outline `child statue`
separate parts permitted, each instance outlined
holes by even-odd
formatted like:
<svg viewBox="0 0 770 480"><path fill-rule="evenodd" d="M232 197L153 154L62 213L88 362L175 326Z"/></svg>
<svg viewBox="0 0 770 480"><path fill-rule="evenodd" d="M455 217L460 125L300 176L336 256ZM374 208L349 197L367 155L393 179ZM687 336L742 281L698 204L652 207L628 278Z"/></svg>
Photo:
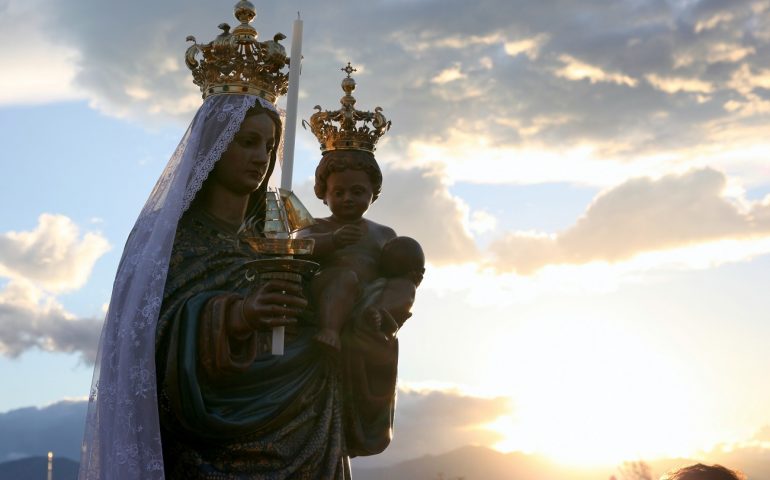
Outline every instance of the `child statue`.
<svg viewBox="0 0 770 480"><path fill-rule="evenodd" d="M380 279L376 284L382 290L376 301L370 301L361 313L373 326L388 335L394 334L411 314L409 312L424 271L424 256L419 243L408 237L398 237L393 229L362 217L380 191L382 176L372 153L358 151L340 150L326 153L316 170L315 194L330 208L331 217L316 219L316 224L299 231L297 237L315 239L313 258L321 264L321 272L312 280L311 289L318 312L318 319L321 329L315 339L336 350L340 349L339 333L367 287Z"/></svg>
<svg viewBox="0 0 770 480"><path fill-rule="evenodd" d="M392 228L362 217L381 192L382 174L373 154L374 144L389 127L378 107L374 113L353 110L354 99L351 94L356 85L350 74L354 70L348 65L343 85L346 95L342 100L343 109L336 112L320 111L311 117L310 126L321 142L324 152L315 174L315 193L330 209L331 217L316 219L316 224L299 231L296 237L315 239L313 258L321 264L321 270L311 283L311 291L316 307L320 330L315 339L332 350L341 350L340 332L351 314L359 314L371 328L391 337L411 315L410 310L424 271L424 255L418 242L408 237L399 237ZM374 130L365 125L356 129L353 118L371 120ZM341 128L333 128L331 121L339 121Z"/></svg>

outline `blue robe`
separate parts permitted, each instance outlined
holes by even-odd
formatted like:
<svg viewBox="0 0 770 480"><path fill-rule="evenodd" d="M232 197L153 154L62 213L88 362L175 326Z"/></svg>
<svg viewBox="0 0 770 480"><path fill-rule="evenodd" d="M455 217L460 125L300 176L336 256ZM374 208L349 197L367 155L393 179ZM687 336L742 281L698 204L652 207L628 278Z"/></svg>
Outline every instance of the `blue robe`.
<svg viewBox="0 0 770 480"><path fill-rule="evenodd" d="M180 221L171 257L156 341L156 362L164 462L167 479L351 479L349 457L380 453L391 439L396 387L398 344L396 339L387 340L354 314L342 334L343 352L337 357L318 347L312 336L318 331L311 307L295 326L287 327L285 356L270 355L271 331L257 332L240 341L227 336L225 319L233 305L254 287L246 281L246 263L256 257L246 243L239 241L235 229L193 208ZM373 292L361 301L374 298L379 292Z"/></svg>

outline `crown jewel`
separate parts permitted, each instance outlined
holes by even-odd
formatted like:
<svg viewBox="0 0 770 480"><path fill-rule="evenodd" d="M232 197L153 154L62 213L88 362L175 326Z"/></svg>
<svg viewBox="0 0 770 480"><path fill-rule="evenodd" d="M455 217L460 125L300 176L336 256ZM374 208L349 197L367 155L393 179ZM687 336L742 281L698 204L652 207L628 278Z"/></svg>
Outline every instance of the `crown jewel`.
<svg viewBox="0 0 770 480"><path fill-rule="evenodd" d="M323 152L335 150L358 150L374 152L377 141L390 128L391 124L382 113L382 107L376 107L374 112L359 111L354 108L356 100L352 95L357 83L350 75L357 70L348 62L347 67L340 69L348 75L342 81L341 85L345 94L340 101L342 107L336 111L323 111L319 105L313 107L318 111L311 116L309 122L303 119L303 127L310 126L311 131L319 141Z"/></svg>
<svg viewBox="0 0 770 480"><path fill-rule="evenodd" d="M256 10L253 4L246 0L241 0L235 5L234 12L235 18L241 23L230 32L230 25L223 23L218 26L223 32L208 44L197 44L194 36L188 36L186 40L194 42L186 51L185 60L188 67L192 72L193 82L200 87L203 97L218 94L255 94L275 104L278 97L286 93L288 85L288 74L282 73L281 69L289 63L285 48L279 42L287 37L281 33L277 33L272 40L261 42L257 40L258 32L250 24L256 16ZM196 58L200 53L201 59Z"/></svg>

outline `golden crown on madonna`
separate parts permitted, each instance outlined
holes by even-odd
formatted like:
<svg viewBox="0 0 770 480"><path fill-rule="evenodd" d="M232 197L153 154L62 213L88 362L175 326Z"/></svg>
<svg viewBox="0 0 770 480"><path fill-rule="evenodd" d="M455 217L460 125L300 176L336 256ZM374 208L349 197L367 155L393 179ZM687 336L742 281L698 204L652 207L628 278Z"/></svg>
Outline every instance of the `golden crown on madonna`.
<svg viewBox="0 0 770 480"><path fill-rule="evenodd" d="M250 94L257 95L273 103L288 90L288 74L280 71L291 62L283 45L279 42L287 37L281 33L277 33L272 40L262 42L258 41L258 32L250 24L256 16L256 10L253 4L246 0L241 0L234 6L234 16L241 23L233 29L225 22L218 26L223 32L208 44L197 44L194 36L188 36L186 40L194 42L187 50L185 56L186 64L192 73L194 83L200 87L203 97L219 94Z"/></svg>
<svg viewBox="0 0 770 480"><path fill-rule="evenodd" d="M347 67L340 69L348 74L342 81L341 86L345 94L340 101L342 106L339 110L333 111L323 110L318 104L314 108L318 111L311 116L309 122L303 119L303 128L309 126L312 132L320 142L322 152L337 150L360 150L370 152L374 152L377 141L390 128L391 124L382 113L382 107L376 107L374 112L360 111L354 108L356 100L352 95L357 83L350 75L357 70L348 62Z"/></svg>

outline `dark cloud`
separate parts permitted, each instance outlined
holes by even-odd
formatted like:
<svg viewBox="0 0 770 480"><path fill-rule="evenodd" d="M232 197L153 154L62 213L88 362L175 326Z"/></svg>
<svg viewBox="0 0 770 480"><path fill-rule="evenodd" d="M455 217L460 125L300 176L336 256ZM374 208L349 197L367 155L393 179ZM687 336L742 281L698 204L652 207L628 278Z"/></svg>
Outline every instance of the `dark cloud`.
<svg viewBox="0 0 770 480"><path fill-rule="evenodd" d="M424 455L441 453L465 445L477 445L490 446L501 440L500 434L484 428L484 424L490 423L501 416L511 414L511 401L504 397L492 398L482 398L449 391L417 391L401 390L398 396L394 436L392 443L384 453L376 457L359 461L360 466L368 466L390 464Z"/></svg>
<svg viewBox="0 0 770 480"><path fill-rule="evenodd" d="M385 181L381 198L374 203L371 210L371 217L379 222L395 226L398 234L416 238L422 243L427 257L432 264L452 264L475 260L478 254L474 241L466 229L467 215L464 205L456 198L451 196L439 177L421 169L401 170L391 169L384 172Z"/></svg>
<svg viewBox="0 0 770 480"><path fill-rule="evenodd" d="M522 142L520 128L496 124L495 119L516 119L524 128L543 115L569 118L542 129L530 138L562 145L584 140L614 143L621 152L638 152L640 148L676 147L707 139L713 120L729 121L736 127L767 114L738 115L724 108L725 101L757 102L729 81L742 66L750 67L754 75L770 67L770 35L767 31L770 9L761 1L700 2L632 1L536 1L484 0L472 3L456 0L406 2L341 0L323 3L304 1L274 3L256 2L259 14L255 24L265 38L279 29L290 35L291 22L299 9L305 20L303 90L308 94L300 102L300 111L308 116L314 104L335 108L339 95L340 67L348 60L365 68L357 75L359 106L370 108L380 104L394 121L393 133L405 140L442 135L461 118L502 145ZM145 0L120 4L108 10L95 0L49 3L55 39L82 52L77 81L90 90L96 104L116 113L147 117L148 111L188 119L197 93L181 60L185 35L194 34L201 42L213 39L219 21L233 22L229 5L214 6L203 0L152 2ZM565 66L565 55L608 73L633 79L633 86L607 80L571 79L555 74ZM709 94L687 91L669 92L648 81L648 75L697 81L711 85ZM506 45L540 36L540 47L526 53L506 54ZM460 76L444 83L430 81L446 69L455 69ZM182 97L189 97L184 109L176 105Z"/></svg>
<svg viewBox="0 0 770 480"><path fill-rule="evenodd" d="M79 352L86 363L94 364L102 323L102 319L75 319L51 298L39 305L33 297L39 293L29 290L33 287L10 284L4 291L0 292L0 355L15 357L29 349L36 348L52 352Z"/></svg>
<svg viewBox="0 0 770 480"><path fill-rule="evenodd" d="M88 364L94 361L102 319L77 319L63 308L51 294L79 289L87 280L97 259L109 249L109 244L101 234L91 232L81 235L77 226L67 216L44 214L39 217L36 229L29 231L0 233L0 278L9 278L0 288L0 355L15 357L29 349L36 348L53 352L79 352Z"/></svg>
<svg viewBox="0 0 770 480"><path fill-rule="evenodd" d="M447 392L435 391L418 392L400 391L397 411L395 436L392 444L381 455L354 459L354 468L362 477L371 474L366 468L394 464L431 454L441 454L468 444L488 446L492 437L477 436L478 432L474 429L480 423L492 421L499 415L508 413L509 407L504 399L486 399ZM78 460L87 407L87 401L62 401L44 408L30 407L16 409L0 414L0 462L31 456L43 456L52 450L56 457L65 457ZM768 478L770 450L753 444L745 445L725 445L710 452L704 452L694 458L660 459L647 462L657 474L700 462L708 464L718 463L744 472L751 478ZM527 478L553 478L583 480L591 478L608 478L588 474L580 469L562 469L556 474L553 463L534 457L527 457L514 453L500 473L500 478L509 478L502 473L525 469ZM468 470L470 466L496 460L488 455L466 455L460 469L447 470L445 465L429 471L433 477L440 471L450 473ZM376 478L394 478L390 475Z"/></svg>
<svg viewBox="0 0 770 480"><path fill-rule="evenodd" d="M497 269L528 274L550 264L581 264L597 260L612 262L628 259L641 252L669 249L726 238L748 238L754 235L766 235L770 230L770 204L757 202L747 209L725 197L726 178L722 173L711 169L692 170L684 175L669 175L656 180L645 178L632 179L599 195L575 224L564 231L552 236L511 233L489 247L496 255L495 265Z"/></svg>
<svg viewBox="0 0 770 480"><path fill-rule="evenodd" d="M363 465L380 465L399 462L431 453L440 453L469 444L489 446L499 439L497 434L483 429L482 425L510 412L509 401L503 398L492 399L470 396L452 392L436 391L418 392L399 390L394 440L385 453L359 463ZM52 450L58 456L64 456L78 460L85 419L87 401L63 401L44 408L27 407L0 414L0 462L35 455L43 455Z"/></svg>
<svg viewBox="0 0 770 480"><path fill-rule="evenodd" d="M390 226L400 235L413 237L421 243L429 262L434 265L465 262L478 259L478 252L473 239L466 228L468 214L467 209L461 201L451 195L438 176L424 169L385 169L383 174L384 178L381 196L372 206L366 216L374 221ZM315 197L310 181L297 186L296 191L316 217L325 217L329 215L328 209Z"/></svg>

